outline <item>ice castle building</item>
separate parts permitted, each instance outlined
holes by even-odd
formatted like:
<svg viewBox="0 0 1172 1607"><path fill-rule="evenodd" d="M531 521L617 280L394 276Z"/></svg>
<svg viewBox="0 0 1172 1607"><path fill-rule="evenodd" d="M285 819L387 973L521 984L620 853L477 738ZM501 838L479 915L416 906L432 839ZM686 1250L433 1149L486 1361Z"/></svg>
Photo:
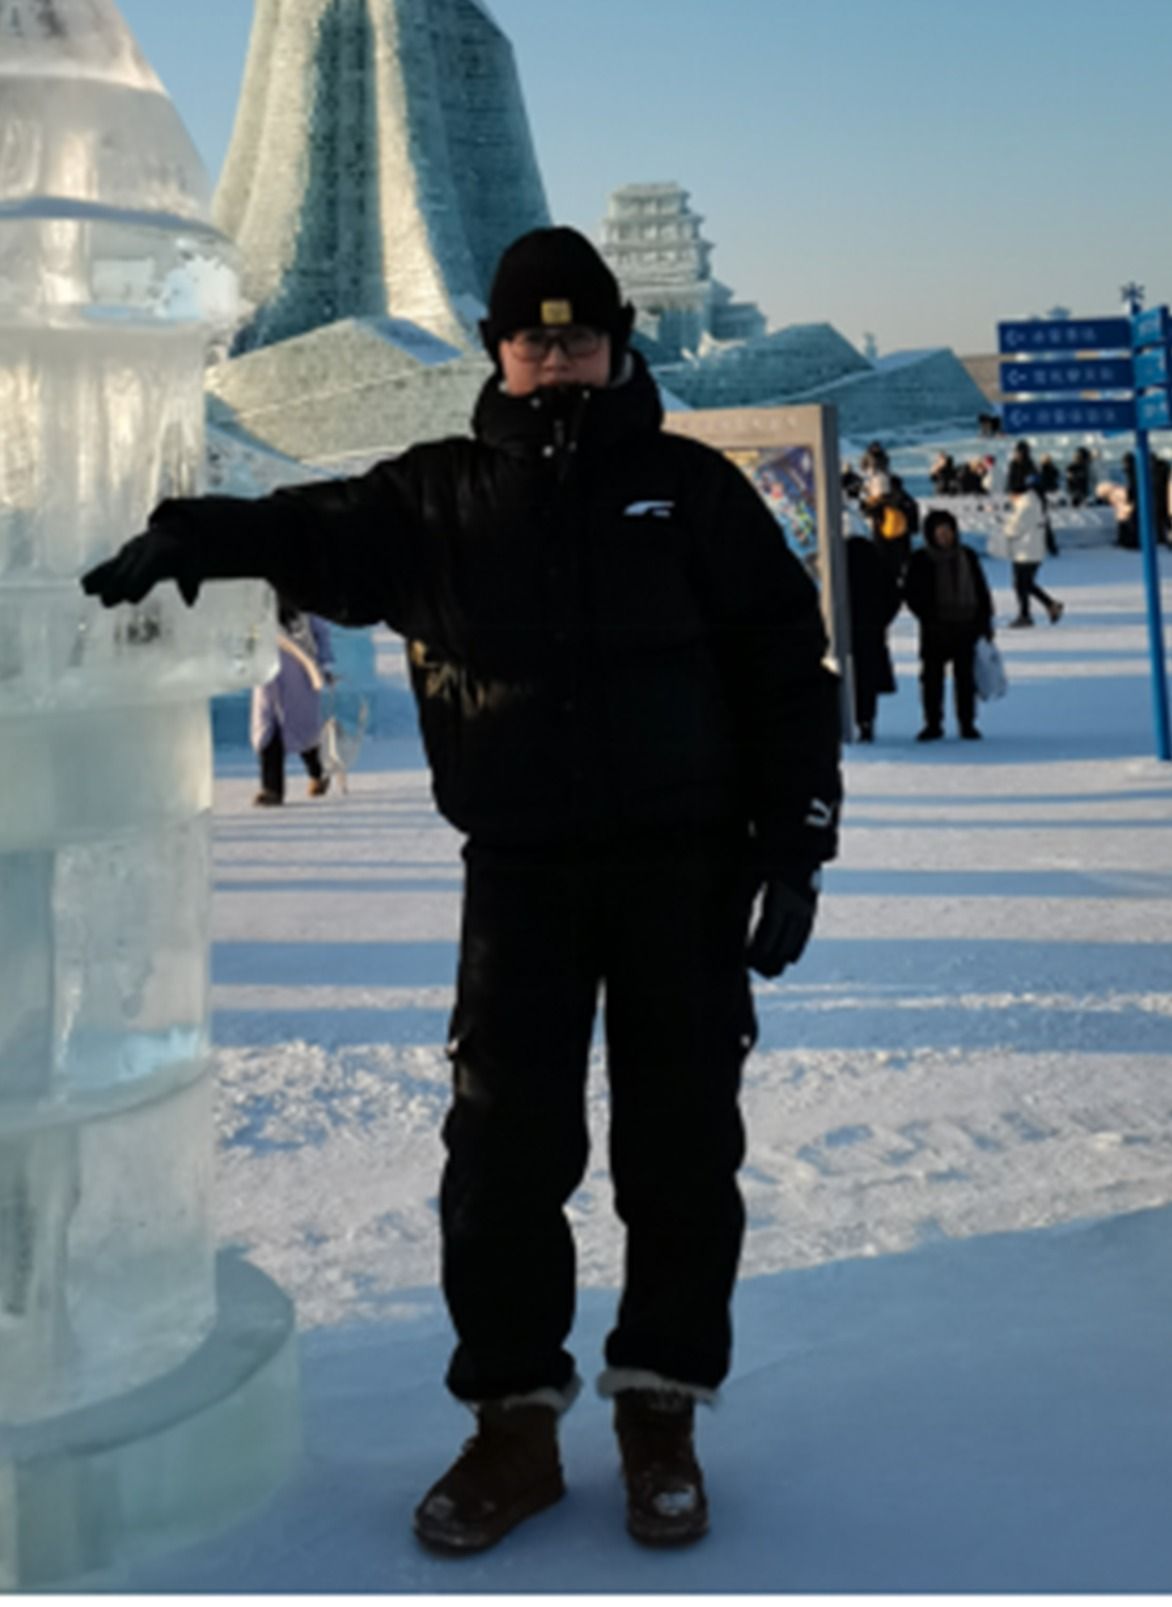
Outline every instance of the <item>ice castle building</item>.
<svg viewBox="0 0 1172 1607"><path fill-rule="evenodd" d="M242 250L245 293L255 308L230 357L210 375L210 422L229 438L250 441L327 472L346 472L432 436L465 430L488 369L476 332L496 258L513 238L550 220L511 45L481 0L258 0L234 137L215 200L214 219ZM988 403L952 353L937 351L875 364L826 323L768 331L760 308L740 299L712 273L712 249L686 189L674 181L628 184L610 196L600 245L638 311L637 339L673 405L703 408L827 400L836 403L844 432L976 417Z"/></svg>
<svg viewBox="0 0 1172 1607"><path fill-rule="evenodd" d="M639 329L659 362L672 361L687 351L699 351L707 339L719 341L750 339L765 332L766 320L754 303L734 302L731 291L711 275L712 244L701 236L702 219L690 209L688 192L676 182L626 185L613 193L602 226L602 253L637 307Z"/></svg>
<svg viewBox="0 0 1172 1607"><path fill-rule="evenodd" d="M244 261L244 292L257 306L238 348L249 351L351 318L405 320L458 345L474 330L496 260L515 235L549 220L510 43L479 0L258 0L235 129L214 205L214 221L240 246Z"/></svg>
<svg viewBox="0 0 1172 1607"><path fill-rule="evenodd" d="M214 201L214 219L242 251L244 295L256 306L230 358L210 375L211 421L300 460L337 468L398 449L433 432L465 426L486 370L476 333L496 259L514 237L550 220L510 42L480 0L257 0L241 99L230 149Z"/></svg>
<svg viewBox="0 0 1172 1607"><path fill-rule="evenodd" d="M974 420L989 404L960 361L947 349L907 353L876 361L862 354L828 323L805 324L767 333L765 317L754 303L734 300L732 291L712 275L712 245L701 235L702 218L691 209L688 192L675 182L629 184L612 193L602 225L602 251L637 311L636 336L662 386L683 405L702 409L832 401L844 434L877 433L909 425Z"/></svg>

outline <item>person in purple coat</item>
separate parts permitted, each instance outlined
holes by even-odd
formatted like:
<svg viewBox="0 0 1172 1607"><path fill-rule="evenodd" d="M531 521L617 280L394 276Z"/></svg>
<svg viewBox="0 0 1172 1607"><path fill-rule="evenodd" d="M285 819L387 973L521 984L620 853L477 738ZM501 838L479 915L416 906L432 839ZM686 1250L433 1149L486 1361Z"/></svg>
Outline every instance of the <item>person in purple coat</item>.
<svg viewBox="0 0 1172 1607"><path fill-rule="evenodd" d="M283 805L285 786L285 752L299 752L310 779L308 789L309 797L324 797L330 785L320 755L322 717L320 692L324 684L333 684L333 655L330 631L324 621L281 600L278 609L279 670L267 683L253 690L251 713L251 742L260 762L260 789L253 801L256 806L269 807Z"/></svg>

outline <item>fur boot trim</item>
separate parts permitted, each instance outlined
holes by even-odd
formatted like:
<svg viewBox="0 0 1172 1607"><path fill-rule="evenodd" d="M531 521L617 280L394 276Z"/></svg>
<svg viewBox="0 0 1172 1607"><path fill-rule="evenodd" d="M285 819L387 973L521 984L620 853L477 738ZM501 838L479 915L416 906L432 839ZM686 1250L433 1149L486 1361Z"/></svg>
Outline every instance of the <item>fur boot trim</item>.
<svg viewBox="0 0 1172 1607"><path fill-rule="evenodd" d="M636 1389L641 1390L674 1392L686 1395L698 1403L714 1406L718 1403L718 1391L708 1387L672 1379L649 1370L629 1368L606 1368L597 1380L597 1393L604 1399L612 1399L621 1391Z"/></svg>
<svg viewBox="0 0 1172 1607"><path fill-rule="evenodd" d="M565 1388L561 1391L551 1386L542 1387L532 1391L508 1396L489 1402L478 1402L466 1401L460 1402L474 1413L483 1405L490 1404L503 1410L508 1410L519 1407L541 1405L552 1409L560 1416L570 1409L580 1393L582 1386L582 1379L575 1373Z"/></svg>

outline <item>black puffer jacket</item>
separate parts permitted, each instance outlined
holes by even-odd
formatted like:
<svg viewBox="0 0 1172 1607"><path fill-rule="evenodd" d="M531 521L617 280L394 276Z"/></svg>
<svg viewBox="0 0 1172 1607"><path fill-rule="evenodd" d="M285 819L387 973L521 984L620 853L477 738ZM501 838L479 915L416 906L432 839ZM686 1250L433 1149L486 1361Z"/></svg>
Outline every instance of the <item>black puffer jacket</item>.
<svg viewBox="0 0 1172 1607"><path fill-rule="evenodd" d="M207 572L262 573L299 606L346 625L385 620L406 639L438 807L452 823L481 842L536 845L607 838L664 827L753 822L764 863L814 864L833 856L839 796L836 678L822 666L825 639L815 590L745 476L712 449L664 433L658 392L641 361L621 385L514 398L490 380L475 411L475 437L421 445L357 478L284 489L256 503L222 499Z"/></svg>

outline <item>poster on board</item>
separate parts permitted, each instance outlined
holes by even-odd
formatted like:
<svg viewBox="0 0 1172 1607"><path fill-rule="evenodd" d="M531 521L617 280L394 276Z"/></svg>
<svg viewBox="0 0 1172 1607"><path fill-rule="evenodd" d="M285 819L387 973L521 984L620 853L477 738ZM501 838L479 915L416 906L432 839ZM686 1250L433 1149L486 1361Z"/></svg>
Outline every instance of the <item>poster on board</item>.
<svg viewBox="0 0 1172 1607"><path fill-rule="evenodd" d="M844 736L852 731L849 612L842 527L841 489L836 410L824 404L797 407L739 408L668 412L664 428L719 449L746 474L776 519L783 539L803 562L818 585L830 648L830 660L841 676Z"/></svg>

